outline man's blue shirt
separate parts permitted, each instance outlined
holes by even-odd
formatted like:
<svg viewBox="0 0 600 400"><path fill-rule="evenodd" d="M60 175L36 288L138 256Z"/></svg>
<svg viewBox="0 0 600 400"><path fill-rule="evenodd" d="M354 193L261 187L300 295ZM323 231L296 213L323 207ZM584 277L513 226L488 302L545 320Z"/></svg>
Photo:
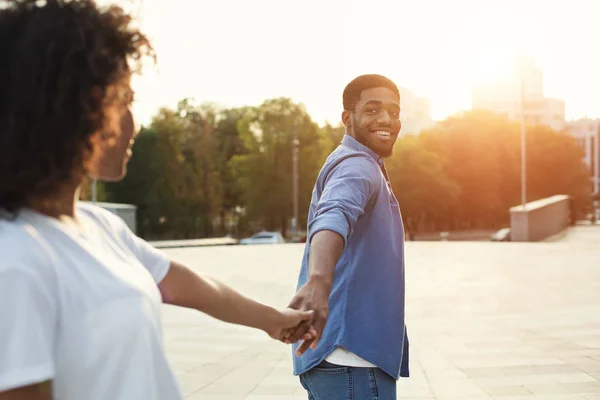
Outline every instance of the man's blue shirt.
<svg viewBox="0 0 600 400"><path fill-rule="evenodd" d="M383 158L349 135L345 135L340 146L329 156L319 174L313 192L308 218L308 235L298 283L298 289L307 282L308 272L309 247L312 236L318 231L329 230L336 232L344 238L345 246L335 270L334 282L329 300L329 315L323 335L316 350L309 350L301 357L294 356L294 374L299 375L316 366L337 348L341 346L380 368L396 379L408 376L408 340L405 327L405 310L404 230L398 202L387 179Z"/></svg>

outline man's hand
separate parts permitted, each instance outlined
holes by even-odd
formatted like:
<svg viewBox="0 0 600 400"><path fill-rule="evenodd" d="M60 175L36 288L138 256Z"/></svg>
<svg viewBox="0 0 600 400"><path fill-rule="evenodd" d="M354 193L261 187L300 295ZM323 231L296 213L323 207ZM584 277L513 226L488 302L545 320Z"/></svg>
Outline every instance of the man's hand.
<svg viewBox="0 0 600 400"><path fill-rule="evenodd" d="M313 310L301 311L289 308L286 308L278 313L277 317L269 326L265 328L265 332L272 338L289 344L291 342L287 340L286 336L289 331L298 331L300 335L299 340L309 340L316 337L317 333L312 327L310 323L313 316ZM304 326L305 328L301 330L300 326Z"/></svg>
<svg viewBox="0 0 600 400"><path fill-rule="evenodd" d="M307 282L299 289L289 305L290 308L303 311L314 310L312 321L304 321L295 331L291 331L286 334L287 341L294 343L301 339L311 323L316 333L316 337L309 339L304 339L296 352L296 356L301 356L310 347L315 350L322 336L327 320L329 312L329 297L333 286L335 267L340 257L344 247L344 238L339 234L330 230L321 230L314 234L310 244L309 275Z"/></svg>
<svg viewBox="0 0 600 400"><path fill-rule="evenodd" d="M289 305L290 308L304 311L313 310L312 320L308 320L301 323L298 328L287 333L286 338L286 342L291 343L295 343L301 339L304 340L295 353L299 357L310 347L315 349L321 337L327 321L329 310L329 296L331 289L331 284L323 280L317 279L311 279L299 289ZM303 334L310 329L311 324L315 335L308 339L304 338Z"/></svg>

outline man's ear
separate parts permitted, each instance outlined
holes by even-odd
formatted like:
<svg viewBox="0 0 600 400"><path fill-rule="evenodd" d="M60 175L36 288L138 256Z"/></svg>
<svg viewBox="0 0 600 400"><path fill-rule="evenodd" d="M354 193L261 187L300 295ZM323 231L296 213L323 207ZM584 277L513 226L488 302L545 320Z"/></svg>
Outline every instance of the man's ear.
<svg viewBox="0 0 600 400"><path fill-rule="evenodd" d="M350 111L346 110L345 109L342 113L342 121L344 125L347 129L351 128L352 122L352 116Z"/></svg>

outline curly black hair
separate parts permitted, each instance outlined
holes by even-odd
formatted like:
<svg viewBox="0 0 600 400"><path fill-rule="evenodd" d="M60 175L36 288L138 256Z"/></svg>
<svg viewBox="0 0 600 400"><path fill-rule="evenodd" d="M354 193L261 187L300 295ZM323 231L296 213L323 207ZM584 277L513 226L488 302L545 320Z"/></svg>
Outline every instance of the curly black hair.
<svg viewBox="0 0 600 400"><path fill-rule="evenodd" d="M93 134L106 131L116 108L131 103L130 76L140 69L143 57L154 56L150 41L132 23L132 18L116 5L102 9L92 0L0 0L0 212L12 215L35 199L52 197L65 184L86 175L86 165L91 156Z"/></svg>

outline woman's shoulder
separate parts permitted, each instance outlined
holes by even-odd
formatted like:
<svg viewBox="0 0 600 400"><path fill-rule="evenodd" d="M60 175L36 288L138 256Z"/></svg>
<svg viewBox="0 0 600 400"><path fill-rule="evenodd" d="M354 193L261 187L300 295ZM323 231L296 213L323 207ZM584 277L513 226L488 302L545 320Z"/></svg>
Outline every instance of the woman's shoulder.
<svg viewBox="0 0 600 400"><path fill-rule="evenodd" d="M18 217L14 219L0 219L0 251L2 262L0 262L0 272L4 271L17 269L27 272L44 275L47 272L52 269L53 259L43 231L45 227L36 225L29 221Z"/></svg>

